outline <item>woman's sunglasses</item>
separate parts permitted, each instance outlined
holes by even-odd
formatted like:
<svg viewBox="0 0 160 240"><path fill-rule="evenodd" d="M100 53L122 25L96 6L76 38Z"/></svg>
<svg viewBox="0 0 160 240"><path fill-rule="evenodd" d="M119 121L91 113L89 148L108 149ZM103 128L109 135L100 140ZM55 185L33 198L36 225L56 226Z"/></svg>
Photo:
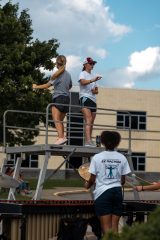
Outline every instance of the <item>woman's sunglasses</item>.
<svg viewBox="0 0 160 240"><path fill-rule="evenodd" d="M94 66L96 64L94 63L88 63L89 65Z"/></svg>

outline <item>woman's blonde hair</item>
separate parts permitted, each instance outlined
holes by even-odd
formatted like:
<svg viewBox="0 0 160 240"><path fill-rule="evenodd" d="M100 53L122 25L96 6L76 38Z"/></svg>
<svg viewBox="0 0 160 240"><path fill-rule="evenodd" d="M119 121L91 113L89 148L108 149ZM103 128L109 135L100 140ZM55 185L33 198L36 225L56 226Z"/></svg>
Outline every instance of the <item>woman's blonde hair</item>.
<svg viewBox="0 0 160 240"><path fill-rule="evenodd" d="M66 57L64 55L60 55L56 58L56 62L60 65L66 65Z"/></svg>

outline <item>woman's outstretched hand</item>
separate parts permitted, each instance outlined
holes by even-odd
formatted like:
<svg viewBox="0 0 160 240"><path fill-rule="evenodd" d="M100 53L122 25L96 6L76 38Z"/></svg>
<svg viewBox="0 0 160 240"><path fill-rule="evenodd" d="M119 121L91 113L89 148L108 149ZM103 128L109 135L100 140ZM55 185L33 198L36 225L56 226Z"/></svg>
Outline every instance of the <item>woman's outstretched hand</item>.
<svg viewBox="0 0 160 240"><path fill-rule="evenodd" d="M32 84L32 88L35 89L37 88L37 84Z"/></svg>
<svg viewBox="0 0 160 240"><path fill-rule="evenodd" d="M103 78L101 77L103 76L98 75L95 77L95 81L97 81Z"/></svg>

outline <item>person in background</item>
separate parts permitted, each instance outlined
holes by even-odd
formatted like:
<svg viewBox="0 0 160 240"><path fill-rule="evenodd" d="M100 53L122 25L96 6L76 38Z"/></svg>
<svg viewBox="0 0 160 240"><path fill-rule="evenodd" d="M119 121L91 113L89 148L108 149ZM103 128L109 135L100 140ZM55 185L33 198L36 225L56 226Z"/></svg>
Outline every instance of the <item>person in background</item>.
<svg viewBox="0 0 160 240"><path fill-rule="evenodd" d="M16 189L17 193L26 194L28 194L26 195L33 193L27 189L27 185L23 178L22 174L19 174L19 176L17 180L19 181L19 185ZM15 168L7 167L5 173L7 175L11 177L13 177L14 169Z"/></svg>
<svg viewBox="0 0 160 240"><path fill-rule="evenodd" d="M81 110L83 114L85 122L85 146L93 147L97 146L93 143L92 138L92 131L94 122L96 115L96 107L97 109L96 100L96 96L98 93L98 86L96 82L102 78L102 77L98 75L96 76L92 74L92 71L94 66L97 62L92 59L93 58L88 57L84 60L83 65L83 67L82 71L79 76L79 80L78 80L80 88L80 95L79 93L80 100Z"/></svg>
<svg viewBox="0 0 160 240"><path fill-rule="evenodd" d="M22 174L20 172L18 179L18 180L20 183L17 189L16 188L17 192L18 192L22 194L27 195L32 193L32 191L29 191L27 187L27 185L23 178Z"/></svg>
<svg viewBox="0 0 160 240"><path fill-rule="evenodd" d="M159 190L160 188L160 182L154 182L153 184L147 185L144 186L144 185L135 186L135 188L138 192L143 191L150 191Z"/></svg>
<svg viewBox="0 0 160 240"><path fill-rule="evenodd" d="M96 214L99 218L103 234L105 234L110 230L115 231L113 232L118 232L118 228L119 220L122 214L122 203L123 199L122 194L122 186L125 182L125 175L131 172L128 162L125 156L115 150L115 148L119 145L121 138L120 134L115 131L103 131L101 134L101 142L104 146L105 150L100 153L96 154L92 159L90 164L89 171L91 174L89 181L85 182L84 186L88 189L95 184L95 188L93 193L94 195L95 206L95 210Z"/></svg>
<svg viewBox="0 0 160 240"><path fill-rule="evenodd" d="M48 83L40 85L34 84L33 85L33 89L46 89L50 87L52 84L54 87L54 92L52 96L52 101L54 105L52 107L52 117L57 131L58 137L55 143L53 144L57 144L60 145L64 144L68 141L67 140L66 136L64 136L64 126L63 121L66 115L66 114L69 110L70 97L70 93L69 90L70 90L72 86L72 82L71 75L65 70L66 62L66 57L62 55L59 55L56 60L56 66L58 70L59 71L54 71ZM62 105L57 105L57 104L61 104ZM67 106L64 105L67 104Z"/></svg>
<svg viewBox="0 0 160 240"><path fill-rule="evenodd" d="M9 176L13 176L14 169L10 168L12 167L7 167L5 171L5 174Z"/></svg>

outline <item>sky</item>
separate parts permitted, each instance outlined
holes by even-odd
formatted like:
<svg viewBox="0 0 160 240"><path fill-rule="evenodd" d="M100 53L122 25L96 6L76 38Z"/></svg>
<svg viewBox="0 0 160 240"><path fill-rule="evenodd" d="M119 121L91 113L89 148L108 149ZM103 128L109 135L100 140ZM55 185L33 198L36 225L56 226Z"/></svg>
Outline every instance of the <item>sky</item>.
<svg viewBox="0 0 160 240"><path fill-rule="evenodd" d="M57 53L67 56L67 70L71 73L74 85L78 84L79 73L81 72L84 59L91 56L97 63L94 68L93 73L102 75L102 80L99 81L99 86L109 88L128 88L152 90L160 90L160 15L159 11L160 7L160 0L44 0L12 0L12 3L19 3L19 7L20 11L27 8L32 21L33 35L33 39L37 38L42 41L46 41L53 38L57 39L61 43ZM9 1L1 0L0 2L2 6Z"/></svg>

